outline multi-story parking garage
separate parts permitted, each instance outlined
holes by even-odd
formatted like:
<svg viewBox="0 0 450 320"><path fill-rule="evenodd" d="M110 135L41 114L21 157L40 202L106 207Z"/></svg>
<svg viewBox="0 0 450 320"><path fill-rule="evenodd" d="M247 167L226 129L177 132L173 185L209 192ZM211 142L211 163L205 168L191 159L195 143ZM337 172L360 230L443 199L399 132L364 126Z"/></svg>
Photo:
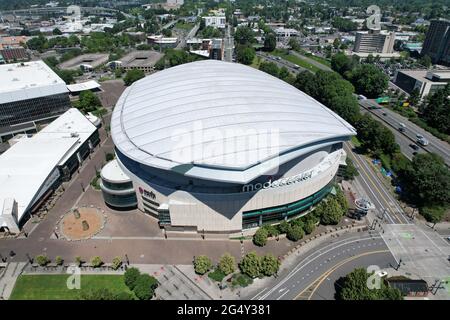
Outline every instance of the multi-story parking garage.
<svg viewBox="0 0 450 320"><path fill-rule="evenodd" d="M300 215L326 196L332 188L339 165L344 164L346 156L342 144L357 132L347 122L318 102L292 86L265 73L243 65L211 60L207 60L174 67L141 79L125 90L114 109L111 122L111 130L119 166L132 181L139 209L159 219L160 225L170 230L231 233Z"/></svg>

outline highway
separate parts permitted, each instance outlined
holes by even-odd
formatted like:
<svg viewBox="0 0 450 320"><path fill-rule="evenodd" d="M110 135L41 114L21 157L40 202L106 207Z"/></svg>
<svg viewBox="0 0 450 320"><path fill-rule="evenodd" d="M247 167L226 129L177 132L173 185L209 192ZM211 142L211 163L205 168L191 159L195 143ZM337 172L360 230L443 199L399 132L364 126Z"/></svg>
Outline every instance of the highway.
<svg viewBox="0 0 450 320"><path fill-rule="evenodd" d="M264 59L265 60L271 62L273 62L279 66L277 67L286 67L289 71L294 73L295 74L296 74L303 71L307 71L311 72L311 71L305 68L303 68L299 66L296 67L296 65L279 57L276 57L266 53L262 52L256 52L257 56Z"/></svg>
<svg viewBox="0 0 450 320"><path fill-rule="evenodd" d="M369 199L368 199L374 206L378 217L383 219L385 223L394 224L409 224L411 223L410 219L406 215L404 211L400 206L394 195L388 190L390 187L387 181L382 181L383 178L380 177L376 174L365 156L353 152L353 145L349 142L344 143L344 149L347 153L347 156L352 159L353 163L358 170L359 174L355 179L363 189Z"/></svg>
<svg viewBox="0 0 450 320"><path fill-rule="evenodd" d="M407 136L401 133L398 129L386 124L383 118L379 118L381 117L389 117L388 115L384 116L380 115L379 117L377 115L372 113L367 107L362 105L361 101L359 101L360 105L360 110L362 114L367 113L371 115L379 122L387 128L392 132L394 136L396 141L400 148L400 150L410 161L416 153L426 153L427 151L419 146L417 143L413 143ZM416 150L411 147L413 145L418 145L418 150Z"/></svg>
<svg viewBox="0 0 450 320"><path fill-rule="evenodd" d="M337 267L352 261L357 261L359 267L366 267L373 264L373 259L367 258L376 255L376 264L382 268L388 267L390 264L395 266L396 262L391 254L382 238L376 233L363 232L356 235L346 235L327 242L312 249L302 256L302 259L291 268L284 269L279 276L270 287L266 287L250 297L253 300L291 300L301 298L301 296L308 288L326 275L332 270Z"/></svg>
<svg viewBox="0 0 450 320"><path fill-rule="evenodd" d="M415 144L419 146L422 151L436 153L442 157L447 165L450 166L450 145L446 142L442 141L418 126L411 122L406 118L387 108L380 106L382 109L369 109L369 106L374 105L378 105L374 100L360 100L359 102L361 106L373 115L380 119L397 133L396 138L399 135L404 137L403 141L408 141L408 144ZM430 143L426 146L422 146L416 142L417 139L416 134L422 134ZM398 132L399 123L403 123L407 127L403 133ZM404 148L406 143L403 142L400 146Z"/></svg>

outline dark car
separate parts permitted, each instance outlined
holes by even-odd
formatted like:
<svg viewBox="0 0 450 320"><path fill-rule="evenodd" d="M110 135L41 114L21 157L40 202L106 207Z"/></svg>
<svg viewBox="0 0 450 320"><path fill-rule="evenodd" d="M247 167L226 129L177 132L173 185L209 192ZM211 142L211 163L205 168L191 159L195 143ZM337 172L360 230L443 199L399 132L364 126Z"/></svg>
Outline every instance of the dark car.
<svg viewBox="0 0 450 320"><path fill-rule="evenodd" d="M417 150L415 151L419 150L419 147L418 146L414 144L410 144L410 147L415 150Z"/></svg>

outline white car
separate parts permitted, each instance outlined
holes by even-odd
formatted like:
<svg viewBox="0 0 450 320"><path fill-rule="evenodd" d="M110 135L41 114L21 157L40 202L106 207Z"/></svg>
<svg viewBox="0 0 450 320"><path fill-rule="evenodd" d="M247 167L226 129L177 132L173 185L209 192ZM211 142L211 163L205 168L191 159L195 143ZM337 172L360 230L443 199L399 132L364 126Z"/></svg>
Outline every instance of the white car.
<svg viewBox="0 0 450 320"><path fill-rule="evenodd" d="M424 139L423 135L419 134L416 134L417 139Z"/></svg>

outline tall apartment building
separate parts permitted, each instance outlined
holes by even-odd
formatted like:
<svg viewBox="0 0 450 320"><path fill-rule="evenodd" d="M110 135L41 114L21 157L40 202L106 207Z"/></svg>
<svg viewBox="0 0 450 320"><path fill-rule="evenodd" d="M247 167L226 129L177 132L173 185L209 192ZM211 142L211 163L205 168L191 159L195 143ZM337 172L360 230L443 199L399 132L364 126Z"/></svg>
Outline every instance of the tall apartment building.
<svg viewBox="0 0 450 320"><path fill-rule="evenodd" d="M66 111L71 107L69 96L69 92L65 83L59 76L42 61L33 61L30 62L0 65L0 111L0 142L7 140L17 133L27 133L36 132L37 126L40 122L48 122L57 117Z"/></svg>
<svg viewBox="0 0 450 320"><path fill-rule="evenodd" d="M450 21L446 20L432 20L426 36L421 54L424 55L428 55L432 59L433 63L440 63L450 65Z"/></svg>
<svg viewBox="0 0 450 320"><path fill-rule="evenodd" d="M370 30L367 32L357 32L355 37L354 52L360 53L381 53L385 54L394 52L395 33L392 32L388 33L381 32L380 30Z"/></svg>

